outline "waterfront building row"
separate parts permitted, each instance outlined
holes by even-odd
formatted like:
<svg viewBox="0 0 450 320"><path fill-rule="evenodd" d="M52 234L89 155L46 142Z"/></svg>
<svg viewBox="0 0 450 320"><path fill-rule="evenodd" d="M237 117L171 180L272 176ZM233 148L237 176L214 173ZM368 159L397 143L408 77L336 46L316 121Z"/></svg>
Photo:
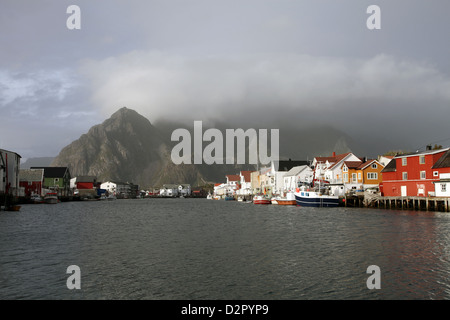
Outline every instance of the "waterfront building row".
<svg viewBox="0 0 450 320"><path fill-rule="evenodd" d="M352 195L377 194L381 196L398 197L450 197L450 148L444 148L433 150L429 145L425 151L391 156L381 156L376 159L361 158L350 152L342 154L335 153L327 157L315 157L311 162L303 161L272 161L270 165L254 171L241 171L235 175L226 175L226 182L215 184L214 189L214 195L219 197L227 195L243 196L247 195L266 194L270 196L281 195L295 191L300 184L310 185L320 183L327 186L331 195L342 197Z"/></svg>

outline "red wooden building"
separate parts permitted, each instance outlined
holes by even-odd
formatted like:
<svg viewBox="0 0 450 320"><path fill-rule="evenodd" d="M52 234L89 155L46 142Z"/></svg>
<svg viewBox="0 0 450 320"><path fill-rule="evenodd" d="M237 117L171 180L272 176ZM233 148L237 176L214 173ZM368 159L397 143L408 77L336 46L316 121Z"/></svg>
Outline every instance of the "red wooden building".
<svg viewBox="0 0 450 320"><path fill-rule="evenodd" d="M20 169L19 176L19 185L24 188L24 194L28 197L34 194L42 196L42 192L44 177L44 169Z"/></svg>
<svg viewBox="0 0 450 320"><path fill-rule="evenodd" d="M449 151L449 148L436 150L431 150L428 147L426 151L396 156L382 171L382 182L379 186L383 196L432 196L435 192L435 182L440 180L440 173L450 173L450 167L437 169L433 168L440 158Z"/></svg>

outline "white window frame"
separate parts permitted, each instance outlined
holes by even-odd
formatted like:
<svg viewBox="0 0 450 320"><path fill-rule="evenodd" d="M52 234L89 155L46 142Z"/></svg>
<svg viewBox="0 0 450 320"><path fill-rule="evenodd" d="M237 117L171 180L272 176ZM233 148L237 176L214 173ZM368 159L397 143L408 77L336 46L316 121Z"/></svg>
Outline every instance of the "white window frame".
<svg viewBox="0 0 450 320"><path fill-rule="evenodd" d="M373 163L371 166L372 169L377 169L378 167L376 163Z"/></svg>
<svg viewBox="0 0 450 320"><path fill-rule="evenodd" d="M419 156L419 163L421 164L425 164L426 160L425 161L425 156L423 155L421 156Z"/></svg>
<svg viewBox="0 0 450 320"><path fill-rule="evenodd" d="M426 171L420 171L420 178L421 180L425 180L426 178Z"/></svg>
<svg viewBox="0 0 450 320"><path fill-rule="evenodd" d="M433 174L434 177L438 177L439 176L439 172L438 171L434 171Z"/></svg>
<svg viewBox="0 0 450 320"><path fill-rule="evenodd" d="M441 183L441 192L445 193L446 191L447 193L447 187L446 183Z"/></svg>
<svg viewBox="0 0 450 320"><path fill-rule="evenodd" d="M405 157L406 158L402 158L402 166L407 166L407 158Z"/></svg>
<svg viewBox="0 0 450 320"><path fill-rule="evenodd" d="M368 172L367 175L367 179L370 180L378 180L378 173L374 172Z"/></svg>
<svg viewBox="0 0 450 320"><path fill-rule="evenodd" d="M408 180L408 173L406 172L402 172L402 180Z"/></svg>

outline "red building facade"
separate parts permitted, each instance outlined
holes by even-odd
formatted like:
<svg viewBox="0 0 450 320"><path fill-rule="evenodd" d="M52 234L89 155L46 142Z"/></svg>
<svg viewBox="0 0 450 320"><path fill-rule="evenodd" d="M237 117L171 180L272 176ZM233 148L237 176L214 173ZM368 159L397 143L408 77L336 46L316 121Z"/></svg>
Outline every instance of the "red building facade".
<svg viewBox="0 0 450 320"><path fill-rule="evenodd" d="M33 195L33 194L42 195L43 184L44 176L44 169L20 169L19 176L19 185L24 188L24 193L26 197Z"/></svg>
<svg viewBox="0 0 450 320"><path fill-rule="evenodd" d="M433 167L440 158L450 150L448 149L430 150L417 153L400 155L395 157L381 172L383 180L380 186L383 196L421 196L426 197L434 195L435 189L434 182L439 181L439 175L442 173L450 173L450 168L443 168L435 169Z"/></svg>

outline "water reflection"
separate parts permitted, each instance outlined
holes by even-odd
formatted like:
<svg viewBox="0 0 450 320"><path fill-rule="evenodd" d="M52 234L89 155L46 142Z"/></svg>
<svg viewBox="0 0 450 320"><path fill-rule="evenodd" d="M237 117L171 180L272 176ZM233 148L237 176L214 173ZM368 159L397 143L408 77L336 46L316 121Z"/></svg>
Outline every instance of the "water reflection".
<svg viewBox="0 0 450 320"><path fill-rule="evenodd" d="M450 267L449 254L450 214L346 208L322 209L276 206L266 206L199 199L142 199L107 202L62 203L55 206L24 205L20 213L1 213L0 218L0 298L17 299L277 299L448 299L450 290ZM73 264L79 265L82 272L82 290L76 292L66 289L66 267ZM369 265L378 265L381 269L381 290L367 290L366 281L369 276L366 272Z"/></svg>

